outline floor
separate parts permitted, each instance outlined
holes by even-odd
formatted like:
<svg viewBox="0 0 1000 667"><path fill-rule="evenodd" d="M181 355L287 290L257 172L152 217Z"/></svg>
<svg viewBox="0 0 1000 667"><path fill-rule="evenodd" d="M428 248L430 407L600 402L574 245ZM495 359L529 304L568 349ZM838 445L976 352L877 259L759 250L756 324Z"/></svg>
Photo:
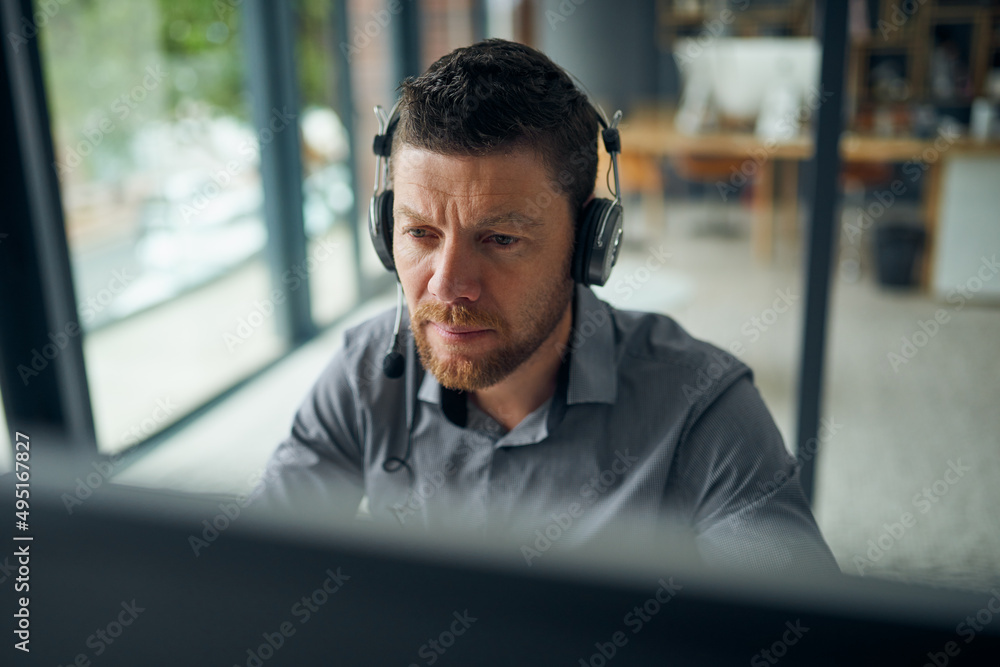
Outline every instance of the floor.
<svg viewBox="0 0 1000 667"><path fill-rule="evenodd" d="M1000 375L998 366L1000 306L940 304L919 293L878 288L869 262L855 281L838 271L832 291L823 429L816 444L817 492L814 505L816 517L843 570L851 574L981 590L1000 584ZM738 341L787 444L794 432L796 384L803 309L802 270L796 239L779 239L772 262L753 258L748 235L749 215L741 208L645 201L630 208L628 243L610 281L598 293L619 308L667 312L695 335L727 348ZM341 340L343 326L311 343L119 475L124 483L200 491L243 492L289 427L296 407ZM388 294L351 316L354 323L394 304ZM949 319L927 338L913 335L929 322L939 309L945 309ZM904 338L925 344L904 349ZM906 360L893 363L892 352Z"/></svg>

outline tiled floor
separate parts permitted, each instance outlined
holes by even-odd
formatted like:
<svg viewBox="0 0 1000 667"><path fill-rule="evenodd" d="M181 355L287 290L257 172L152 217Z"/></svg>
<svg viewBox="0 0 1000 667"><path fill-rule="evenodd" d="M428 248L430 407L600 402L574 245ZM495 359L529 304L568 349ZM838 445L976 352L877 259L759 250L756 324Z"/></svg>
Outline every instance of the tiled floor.
<svg viewBox="0 0 1000 667"><path fill-rule="evenodd" d="M1000 307L969 306L956 313L910 361L894 370L887 357L942 305L920 294L891 292L876 287L869 271L855 284L836 278L832 295L824 408L829 427L819 443L815 513L844 572L981 589L1000 583L1000 403ZM750 251L745 211L666 204L662 219L631 222L629 243L602 296L621 308L667 312L694 334L726 348L737 341L743 345L742 358L754 369L756 381L787 442L794 431L796 382L803 309L802 272L794 242L780 244L772 263L757 262ZM296 406L340 342L340 329L309 345L123 473L120 482L195 490L242 491L289 427ZM704 233L716 219L727 218L741 234L725 236ZM352 318L357 321L394 304L389 294Z"/></svg>

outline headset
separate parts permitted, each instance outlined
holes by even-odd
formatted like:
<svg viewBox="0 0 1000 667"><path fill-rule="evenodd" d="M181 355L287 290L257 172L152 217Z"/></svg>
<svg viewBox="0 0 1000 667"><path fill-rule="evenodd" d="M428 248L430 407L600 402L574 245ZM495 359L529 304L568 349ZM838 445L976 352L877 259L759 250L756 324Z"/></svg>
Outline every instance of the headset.
<svg viewBox="0 0 1000 667"><path fill-rule="evenodd" d="M592 107L601 126L604 145L611 158L614 175L614 200L594 197L583 209L576 233L572 271L573 280L584 285L604 286L617 259L623 230L623 215L619 185L618 156L621 149L620 138L617 127L623 114L620 110L615 113L610 125L596 108ZM374 108L379 125L379 133L374 137L373 150L377 157L374 191L369 208L369 234L379 259L388 271L395 272L392 250L393 234L393 192L388 187L388 164L394 131L399 121L398 101L387 117L381 105Z"/></svg>
<svg viewBox="0 0 1000 667"><path fill-rule="evenodd" d="M622 110L617 110L609 124L599 109L591 105L601 127L604 146L610 157L614 180L614 200L593 197L583 208L576 228L571 273L574 281L583 285L603 286L607 281L618 257L623 231L623 213L619 180L618 158L621 148L618 126L622 117ZM373 141L373 150L377 158L373 195L369 205L369 236L382 265L392 273L396 272L392 251L393 235L393 193L389 186L389 160L394 133L400 119L398 100L387 115L381 106L374 107L379 129ZM392 338L383 359L383 372L386 377L394 379L404 375L406 363L400 339L403 296L401 284L397 279L397 306ZM388 457L382 467L387 472L395 472L404 467L408 470L412 488L414 474L407 461L412 441L413 413L407 386L407 428L409 432L406 454L402 457Z"/></svg>

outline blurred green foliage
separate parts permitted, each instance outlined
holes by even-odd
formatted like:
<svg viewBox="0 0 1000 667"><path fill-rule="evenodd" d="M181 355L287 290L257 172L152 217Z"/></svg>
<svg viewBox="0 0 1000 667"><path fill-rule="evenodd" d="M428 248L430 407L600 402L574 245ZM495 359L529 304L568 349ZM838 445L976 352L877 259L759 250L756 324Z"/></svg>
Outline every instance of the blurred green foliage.
<svg viewBox="0 0 1000 667"><path fill-rule="evenodd" d="M43 68L57 145L76 147L99 127L112 122L115 131L106 133L84 164L85 173L91 178L114 178L128 168L130 140L142 124L157 121L173 122L191 113L232 116L251 124L251 108L247 92L242 22L243 0L78 0L59 7L40 32ZM332 17L334 0L298 0L295 4L297 69L301 106L318 105L337 107L337 76L339 55ZM159 67L167 75L151 89L140 91L151 67ZM128 99L137 90L143 99L132 104ZM124 99L130 112L122 113Z"/></svg>
<svg viewBox="0 0 1000 667"><path fill-rule="evenodd" d="M299 93L302 106L314 105L331 107L341 114L338 102L338 77L343 59L339 51L332 7L334 2L344 0L299 0L295 3L297 27L296 56L299 75Z"/></svg>
<svg viewBox="0 0 1000 667"><path fill-rule="evenodd" d="M182 78L173 77L168 108L172 116L185 96L194 96L210 105L220 112L248 119L250 111L244 99L245 90L243 44L240 34L241 12L240 3L233 0L156 0L160 17L158 28L159 45L169 65L178 70Z"/></svg>

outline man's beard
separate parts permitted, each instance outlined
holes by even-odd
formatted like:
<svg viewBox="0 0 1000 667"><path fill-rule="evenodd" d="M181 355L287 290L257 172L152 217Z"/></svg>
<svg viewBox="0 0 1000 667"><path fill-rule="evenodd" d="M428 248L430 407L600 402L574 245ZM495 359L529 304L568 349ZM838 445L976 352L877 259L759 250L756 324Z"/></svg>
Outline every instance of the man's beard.
<svg viewBox="0 0 1000 667"><path fill-rule="evenodd" d="M514 331L510 322L493 313L474 310L462 305L450 307L436 302L420 304L411 315L411 327L421 362L437 379L441 385L451 389L469 392L485 389L503 380L534 354L559 324L572 298L573 282L566 280L550 287L547 291L536 293L530 303L524 304L518 314L519 330ZM489 328L500 341L500 346L470 358L461 353L466 345L440 342L453 356L448 359L442 359L434 353L426 332L430 322L451 326Z"/></svg>

